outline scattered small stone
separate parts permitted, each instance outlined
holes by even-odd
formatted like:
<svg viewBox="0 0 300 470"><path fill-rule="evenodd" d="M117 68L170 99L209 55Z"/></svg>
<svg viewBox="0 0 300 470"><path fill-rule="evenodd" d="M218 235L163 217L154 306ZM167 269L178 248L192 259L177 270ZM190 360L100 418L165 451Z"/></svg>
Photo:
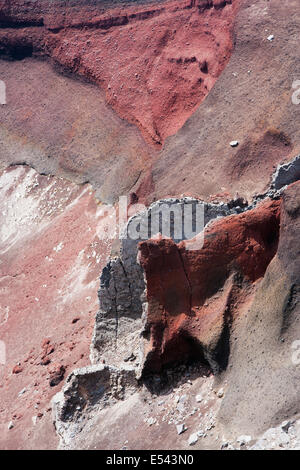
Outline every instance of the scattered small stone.
<svg viewBox="0 0 300 470"><path fill-rule="evenodd" d="M55 349L53 345L50 344L50 340L49 338L45 338L42 342L42 347L41 362L40 364L44 366L49 364L51 361L50 357L48 356L51 355L54 351Z"/></svg>
<svg viewBox="0 0 300 470"><path fill-rule="evenodd" d="M225 390L221 389L217 392L217 397L220 398L222 398L224 395L224 391Z"/></svg>
<svg viewBox="0 0 300 470"><path fill-rule="evenodd" d="M53 387L57 385L63 380L66 369L65 368L63 365L60 365L54 364L51 369L50 372L50 380L49 382L51 387Z"/></svg>
<svg viewBox="0 0 300 470"><path fill-rule="evenodd" d="M252 438L250 437L252 436L246 435L242 435L237 438L237 443L241 446L243 446L250 443Z"/></svg>
<svg viewBox="0 0 300 470"><path fill-rule="evenodd" d="M185 412L185 408L184 404L180 403L179 402L176 408L178 412L182 414L183 413Z"/></svg>
<svg viewBox="0 0 300 470"><path fill-rule="evenodd" d="M239 142L235 140L236 141L231 141L230 144L231 147L237 147L239 144Z"/></svg>
<svg viewBox="0 0 300 470"><path fill-rule="evenodd" d="M151 417L147 419L147 422L149 426L151 426L157 422L156 418L153 418Z"/></svg>
<svg viewBox="0 0 300 470"><path fill-rule="evenodd" d="M51 361L49 357L46 357L42 359L40 364L44 366L50 364Z"/></svg>
<svg viewBox="0 0 300 470"><path fill-rule="evenodd" d="M20 365L16 365L16 367L15 365L12 371L13 374L18 374L22 372L23 370L23 369Z"/></svg>
<svg viewBox="0 0 300 470"><path fill-rule="evenodd" d="M284 421L281 426L281 428L284 432L288 433L289 430L293 423L290 421Z"/></svg>
<svg viewBox="0 0 300 470"><path fill-rule="evenodd" d="M188 445L192 446L192 445L196 444L198 440L198 436L197 433L192 433L194 434L191 434L188 440Z"/></svg>
<svg viewBox="0 0 300 470"><path fill-rule="evenodd" d="M8 429L10 430L10 429L14 428L14 425L12 421L10 421L8 425Z"/></svg>
<svg viewBox="0 0 300 470"><path fill-rule="evenodd" d="M26 393L27 389L25 388L23 388L19 393L18 395L19 397Z"/></svg>
<svg viewBox="0 0 300 470"><path fill-rule="evenodd" d="M269 40L267 41L272 41L276 38L275 37L274 35L269 35L267 39Z"/></svg>
<svg viewBox="0 0 300 470"><path fill-rule="evenodd" d="M185 425L186 424L180 424L176 426L177 431L178 435L179 435L185 432L187 429Z"/></svg>
<svg viewBox="0 0 300 470"><path fill-rule="evenodd" d="M201 394L198 394L196 397L196 402L199 403L203 400L203 398Z"/></svg>
<svg viewBox="0 0 300 470"><path fill-rule="evenodd" d="M133 362L136 358L136 357L132 352L131 355L126 357L124 360L124 362L129 362L127 361Z"/></svg>

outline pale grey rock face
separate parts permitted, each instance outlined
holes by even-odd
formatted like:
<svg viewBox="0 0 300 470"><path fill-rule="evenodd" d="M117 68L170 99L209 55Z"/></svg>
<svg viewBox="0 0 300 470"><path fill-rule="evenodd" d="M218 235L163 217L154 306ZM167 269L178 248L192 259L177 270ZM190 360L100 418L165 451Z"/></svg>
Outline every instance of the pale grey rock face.
<svg viewBox="0 0 300 470"><path fill-rule="evenodd" d="M297 155L292 161L288 163L283 165L279 165L274 175L273 180L274 189L278 190L282 188L287 185L289 185L295 182L300 179L300 155Z"/></svg>
<svg viewBox="0 0 300 470"><path fill-rule="evenodd" d="M252 202L245 210L250 210L254 208L262 201L267 198L274 199L279 199L285 191L286 187L292 184L300 179L300 155L298 155L289 162L285 164L279 165L276 170L273 174L271 180L270 185L266 192L261 194L256 194Z"/></svg>
<svg viewBox="0 0 300 470"><path fill-rule="evenodd" d="M101 358L101 353L104 346L109 343L115 346L119 336L122 336L140 326L136 320L140 320L142 307L141 296L144 290L144 285L143 274L141 268L136 261L136 257L137 247L135 246L134 256L130 256L128 250L124 256L122 251L120 257L110 260L103 270L100 280L99 299L100 309L96 316L96 319L91 349L91 358L93 363L97 363Z"/></svg>

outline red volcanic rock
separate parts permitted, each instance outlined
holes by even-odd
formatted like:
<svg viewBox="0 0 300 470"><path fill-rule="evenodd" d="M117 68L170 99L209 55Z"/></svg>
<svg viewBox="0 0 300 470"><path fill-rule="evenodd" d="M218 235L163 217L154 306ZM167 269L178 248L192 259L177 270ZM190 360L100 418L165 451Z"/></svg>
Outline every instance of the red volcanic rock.
<svg viewBox="0 0 300 470"><path fill-rule="evenodd" d="M64 378L65 373L66 369L65 366L57 364L54 364L49 371L50 376L49 383L51 387L53 387L59 384Z"/></svg>
<svg viewBox="0 0 300 470"><path fill-rule="evenodd" d="M138 126L146 139L150 142L160 144L169 136L176 133L208 94L230 58L232 47L232 30L239 0L190 1L186 0L139 6L126 7L103 12L100 6L94 8L92 15L90 8L84 4L61 15L59 5L54 3L50 9L42 6L40 14L35 1L35 9L31 8L27 21L23 19L24 28L12 29L21 23L20 14L24 8L21 1L12 8L8 8L6 3L0 3L0 11L4 17L2 24L7 27L0 32L1 53L17 59L33 55L42 55L49 57L69 71L82 76L96 83L105 91L107 102L118 112L121 117Z"/></svg>
<svg viewBox="0 0 300 470"><path fill-rule="evenodd" d="M42 365L46 365L50 364L51 360L50 358L46 356L46 357L42 359L40 364Z"/></svg>
<svg viewBox="0 0 300 470"><path fill-rule="evenodd" d="M188 250L190 242L182 242L177 244L170 239L151 240L140 243L139 252L140 263L144 269L146 281L147 307L144 331L144 373L151 371L158 371L165 365L175 361L182 361L195 356L208 360L213 369L225 368L228 357L228 339L230 325L238 309L240 314L247 305L253 284L263 276L268 265L276 253L278 241L280 208L280 201L268 201L254 210L239 215L227 217L215 222L206 229L204 245L201 250Z"/></svg>
<svg viewBox="0 0 300 470"><path fill-rule="evenodd" d="M53 353L55 349L50 343L50 340L48 339L44 339L42 343L42 350L41 363L42 365L46 365L50 363L51 361L51 359L49 357L49 355Z"/></svg>

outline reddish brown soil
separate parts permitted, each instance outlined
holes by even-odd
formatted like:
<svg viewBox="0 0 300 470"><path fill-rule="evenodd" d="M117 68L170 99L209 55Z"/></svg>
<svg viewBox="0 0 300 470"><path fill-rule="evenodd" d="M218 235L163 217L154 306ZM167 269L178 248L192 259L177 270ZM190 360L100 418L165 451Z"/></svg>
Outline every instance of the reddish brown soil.
<svg viewBox="0 0 300 470"><path fill-rule="evenodd" d="M105 92L107 102L124 118L138 126L147 140L160 145L167 137L176 133L204 99L213 86L230 58L232 47L232 30L239 0L227 1L187 1L168 2L157 5L140 6L115 10L91 17L89 11L82 9L80 17L75 14L61 16L53 11L42 19L44 25L18 29L2 29L0 35L3 53L14 58L33 54L50 56L53 60L71 72L82 76L97 83ZM19 12L16 6L11 13L12 17ZM33 25L41 19L30 19ZM11 25L8 19L3 24Z"/></svg>
<svg viewBox="0 0 300 470"><path fill-rule="evenodd" d="M11 164L26 163L42 173L65 177L79 183L90 182L97 191L98 198L105 202L113 202L121 195L126 195L139 178L140 174L149 165L150 157L149 148L136 127L121 119L105 104L105 100L97 86L67 77L58 73L46 62L28 58L21 61L0 61L0 75L7 85L7 106L1 107L1 124L0 128L1 142L0 168L4 169Z"/></svg>
<svg viewBox="0 0 300 470"><path fill-rule="evenodd" d="M6 366L0 365L1 389L0 420L0 448L43 448L56 447L56 436L51 421L50 398L62 387L62 380L76 367L86 365L89 361L89 350L95 314L98 308L97 288L99 276L108 256L110 248L110 240L98 240L97 231L101 225L101 214L92 190L87 186L81 187L61 179L38 175L34 170L21 166L9 169L0 175L0 200L1 204L0 227L0 249L1 253L0 276L0 316L1 340L5 342L7 359ZM8 424L12 420L15 428L8 430ZM18 395L25 388L25 392Z"/></svg>

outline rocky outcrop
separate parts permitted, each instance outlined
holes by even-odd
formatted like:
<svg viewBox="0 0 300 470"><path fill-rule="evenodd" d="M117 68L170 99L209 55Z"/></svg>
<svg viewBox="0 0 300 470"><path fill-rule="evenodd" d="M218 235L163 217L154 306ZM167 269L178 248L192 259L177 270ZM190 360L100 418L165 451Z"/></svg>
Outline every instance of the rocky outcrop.
<svg viewBox="0 0 300 470"><path fill-rule="evenodd" d="M99 296L100 309L96 316L93 339L91 346L91 359L92 363L98 363L104 359L108 360L107 353L110 352L115 357L118 350L120 361L134 353L136 358L138 354L138 344L135 333L138 335L141 327L141 295L144 288L143 277L141 269L136 262L136 256L128 256L128 252L124 260L122 257L111 260L104 268L101 274ZM129 334L134 342L126 340L122 351L120 345ZM110 362L116 362L111 357ZM130 346L133 349L129 351Z"/></svg>
<svg viewBox="0 0 300 470"><path fill-rule="evenodd" d="M91 359L93 363L97 363L104 359L115 362L116 358L115 351L118 351L120 361L124 357L129 357L131 352L138 359L140 349L139 340L143 307L142 300L145 288L144 273L137 259L139 242L159 233L171 237L177 242L190 238L202 232L204 227L214 219L242 212L246 206L245 202L240 200L233 201L229 204L210 204L191 198L174 199L176 198L158 201L145 210L131 218L123 231L119 256L111 259L102 271L100 280L99 299L100 309L96 316L95 326L91 350ZM199 243L193 248L199 248ZM131 348L130 353L127 348Z"/></svg>
<svg viewBox="0 0 300 470"><path fill-rule="evenodd" d="M144 306L143 355L143 374L160 371L162 367L176 361L184 361L197 357L207 361L215 373L227 367L228 360L231 323L236 315L241 313L251 292L251 285L264 276L265 270L276 253L278 240L279 228L280 205L278 201L270 201L260 205L257 209L238 215L225 218L212 224L205 230L204 243L201 250L187 250L189 242L177 244L170 239L150 240L140 243L139 259L145 273L146 297Z"/></svg>
<svg viewBox="0 0 300 470"><path fill-rule="evenodd" d="M102 430L101 419L110 420L101 403L106 403L111 414L118 417L118 423L128 420L133 409L140 410L141 404L139 394L147 401L143 384L151 391L149 376L156 382L156 394L164 385L164 375L168 376L167 387L175 386L172 365L195 362L201 365L196 380L207 375L207 366L215 374L217 384L222 383L226 387L214 392L220 401L211 406L206 430L216 427L215 433L223 433L222 442L216 437L220 449L269 447L268 436L274 434L274 446L297 446L297 436L284 430L270 430L260 437L261 433L278 420L278 424L298 411L292 384L297 375L297 363L293 364L293 342L297 337L297 311L299 303L297 242L299 207L299 183L295 183L283 190L283 195L272 200L268 198L251 209L240 209L241 213L212 219L206 226L203 247L199 249L188 249L193 240L176 240L161 237L140 242L138 259L144 277L142 342L135 342L136 353L140 345L140 367L134 362L130 367L130 380L129 395L122 396L125 400L122 412L114 400L110 400L111 393L102 401L106 393L95 383L110 370L117 370L111 366L96 365L78 372L71 376L63 393L57 396L54 403L55 419L63 448L77 448L83 445L96 423ZM118 310L131 314L128 277L122 271L121 258L115 258L103 270L99 295L103 292L102 307L108 299L105 295L114 292L113 300L118 302ZM103 342L98 349L98 361L106 355L105 340L109 333L102 315L102 322L94 332L102 333ZM137 218L149 222L150 210L129 220L128 228ZM261 380L271 368L270 359L275 360L279 371ZM124 328L119 338L125 338L129 355L132 344L127 340L129 331ZM193 434L196 443L208 435L201 430ZM99 446L101 432L88 444ZM179 411L186 398L174 398ZM146 418L150 425L157 423L157 417ZM289 384L289 393L283 393L283 383ZM100 388L102 392L92 405L93 397ZM176 201L183 207L192 200ZM152 205L152 209L159 210L161 202ZM121 288L120 293L109 289L113 286ZM253 395L259 393L260 407ZM256 370L255 389L251 386ZM202 402L202 395L196 395L197 402ZM138 392L137 378L142 378ZM140 440L129 432L136 443ZM113 324L118 327L118 315ZM242 400L241 392L249 398ZM185 365L180 368L184 377ZM281 407L277 407L279 398L282 402ZM115 357L121 353L116 348ZM289 353L291 364L287 363ZM249 364L245 370L243 363ZM160 416L158 409L155 416Z"/></svg>
<svg viewBox="0 0 300 470"><path fill-rule="evenodd" d="M141 320L143 316L144 328L143 335L157 346L156 352L149 352L149 357L155 356L148 371L160 371L162 366L175 360L183 361L199 354L208 361L214 372L226 367L229 351L229 330L233 315L232 308L237 310L246 304L252 293L251 285L264 275L265 270L276 251L279 227L279 200L285 187L282 183L279 190L278 175L285 166L285 183L292 183L297 176L293 168L297 157L287 165L279 166L274 175L269 190L255 199L251 205L239 198L228 203L210 204L193 198L165 199L152 204L149 208L132 217L123 231L119 256L112 258L102 271L99 293L100 309L96 316L91 352L92 363L98 363L105 359L114 364L119 350L119 360L131 357L142 372L148 353L140 353L139 335L142 327ZM176 347L172 346L172 333L169 339L163 339L165 329L168 338L168 319L164 325L153 325L152 313L159 323L165 316L176 319L175 324L188 323L192 329L201 330L201 341L188 331L176 332L188 346L182 346L182 356L180 359L180 340L174 339ZM165 340L171 344L168 349L175 351L175 359L163 352ZM172 298L171 302L180 313L177 318L168 307L168 297ZM162 336L157 343L150 332L153 327ZM212 221L221 218L214 233L210 235ZM157 241L148 239L160 233L164 238ZM274 199L268 205L263 201L268 198ZM190 279L190 269L197 282ZM148 294L154 304L152 308L149 304ZM202 297L198 297L200 282ZM166 257L163 263L164 269L159 263ZM200 316L205 323L201 327ZM155 280L152 287L152 274ZM209 316L211 321L203 320ZM215 316L208 312L215 312Z"/></svg>
<svg viewBox="0 0 300 470"><path fill-rule="evenodd" d="M57 431L61 438L61 446L64 447L69 445L72 440L85 426L90 416L108 407L112 407L117 401L124 400L137 391L138 385L135 376L134 369L126 366L119 370L113 367L100 365L101 366L91 366L73 371L68 378L65 386L62 391L55 395L52 401L53 405L53 420Z"/></svg>
<svg viewBox="0 0 300 470"><path fill-rule="evenodd" d="M278 190L299 180L300 178L300 154L291 161L283 165L279 165L274 175L272 183L275 189Z"/></svg>
<svg viewBox="0 0 300 470"><path fill-rule="evenodd" d="M243 212L213 219L206 225L203 248L189 251L188 246L193 240L178 241L162 237L139 242L139 262L144 278L142 343L135 342L136 351L141 345L140 368L135 362L129 367L132 379L128 395L124 395L123 411L110 396L102 401L103 394L91 405L93 395L100 388L94 383L112 366L96 365L78 372L69 378L63 394L58 395L54 402L55 420L63 448L77 448L83 445L96 423L102 429L101 418L109 421L111 412L121 423L128 418L133 409L140 410L139 393L143 390L143 382L149 387L149 375L156 381L156 390L163 386L164 374L169 377L168 388L172 383L172 365L193 360L204 367L208 366L227 388L215 392L221 401L211 407L209 430L216 426L216 433L223 433L223 440L218 442L219 448L255 448L263 443L267 447L267 434L259 439L259 434L272 423L266 419L267 414L250 409L250 401L245 402L240 398L241 383L254 375L254 370L249 376L237 359L245 360L244 353L249 354L249 368L257 369L257 363L253 359L253 352L265 347L261 335L269 335L257 311L266 312L265 301L266 291L275 298L267 310L274 316L269 326L271 332L280 327L280 336L276 337L277 347L284 348L283 337L289 338L286 350L290 350L291 334L290 325L296 325L298 298L297 258L286 263L282 258L282 247L288 244L290 253L295 252L295 239L298 229L297 223L299 199L298 195L299 183L284 189L283 196L273 200L267 199L252 209L238 209ZM115 258L103 270L99 295L104 294L102 305L109 299L104 295L114 292L113 300L118 302L118 309L130 315L130 290L127 276L122 271L121 258ZM270 287L270 275L280 258L283 264L281 269L290 270L290 290L286 290L287 279L282 278L283 286L274 281L275 292ZM97 362L106 357L105 338L110 337L102 316L102 333L103 343L99 345ZM286 414L278 412L278 423L289 416L288 407L293 403L293 392L285 404ZM149 222L150 210L129 220L128 228L137 218ZM129 331L124 328L118 341L125 337L128 355L132 344L127 340ZM89 445L99 446L101 439L99 432ZM195 434L195 442L206 437L204 430ZM232 407L237 407L236 399L240 400L240 413L232 413ZM252 391L248 383L248 394L261 393L259 387ZM241 382L230 377L236 373L242 374ZM280 429L278 434L278 447L284 437ZM106 415L101 403L107 403L109 411ZM269 356L262 353L258 361L263 361ZM138 395L137 376L142 378ZM183 205L192 202L187 199L176 203ZM120 293L108 289L119 285ZM156 423L157 418L150 417L149 424ZM161 202L151 206L157 211ZM247 347L250 341L256 342L252 348ZM114 327L118 326L118 315L114 320ZM277 382L276 397L281 393ZM291 445L295 445L295 439L290 436ZM116 348L115 357L120 356L120 351ZM131 323L131 328L138 328L138 324ZM100 323L94 332L101 332ZM204 398L197 396L197 401L201 402ZM247 427L241 426L241 421L247 423ZM250 416L254 424L249 427ZM272 358L277 357L273 349ZM291 337L298 337L295 331ZM231 425L226 421L234 419ZM258 423L258 417L264 425ZM107 305L111 308L110 300Z"/></svg>
<svg viewBox="0 0 300 470"><path fill-rule="evenodd" d="M153 305L154 316L159 315L159 320L164 317L164 309L172 319L174 315L165 304L164 295L170 295L183 317L195 317L199 321L198 314L193 309L193 302L199 303L196 308L200 316L207 317L210 310L216 312L216 318L210 317L212 322L202 329L202 339L194 349L193 340L186 331L181 334L188 337L182 341L190 344L181 359L177 348L169 347L174 350L177 359L184 361L201 351L209 361L212 368L216 371L227 365L228 353L222 352L222 348L228 348L228 340L227 336L232 314L229 304L246 303L247 291L251 292L250 285L263 275L266 268L276 251L276 245L278 238L279 203L275 201L270 204L270 209L261 207L256 211L250 212L260 202L260 198L250 206L241 199L225 204L208 204L192 198L160 200L152 205L148 209L132 217L124 230L121 241L120 255L110 260L102 272L99 293L100 309L96 316L93 340L91 346L91 359L94 364L104 360L114 363L119 354L119 361L131 356L138 367L143 370L145 358L140 357L139 335L142 327L141 318L144 317L145 329L143 334L150 340L150 332L152 323L148 297L148 287ZM194 269L198 284L204 280L202 288L202 298L192 298L194 289L199 289L192 285L189 276L189 269ZM161 359L163 346L159 345L156 353L159 358L155 359L149 369L160 370L162 365L173 361L166 353L166 359ZM158 233L170 239L141 243L139 258L138 253L139 243ZM217 218L222 218L217 229L217 234L210 236L209 226ZM166 275L159 263L160 256L168 256L163 266L173 265L171 278L169 274L171 268L167 268ZM265 197L269 195L276 199L281 193L271 188ZM229 217L244 212L239 223ZM157 284L151 287L151 269ZM224 289L221 300L217 301L219 289ZM238 261L242 263L242 273L236 265ZM158 300L154 300L160 291L163 296ZM211 305L202 306L212 297ZM207 252L203 250L203 244L208 243ZM233 248L235 243L239 243L236 253ZM191 329L195 328L194 322L190 319ZM166 328L157 326L158 330L162 331ZM156 279L156 273L163 278ZM164 248L169 255L164 255ZM183 302L181 312L179 305ZM244 235L238 235L241 230ZM158 365L153 365L157 359ZM208 330L212 331L211 338Z"/></svg>

